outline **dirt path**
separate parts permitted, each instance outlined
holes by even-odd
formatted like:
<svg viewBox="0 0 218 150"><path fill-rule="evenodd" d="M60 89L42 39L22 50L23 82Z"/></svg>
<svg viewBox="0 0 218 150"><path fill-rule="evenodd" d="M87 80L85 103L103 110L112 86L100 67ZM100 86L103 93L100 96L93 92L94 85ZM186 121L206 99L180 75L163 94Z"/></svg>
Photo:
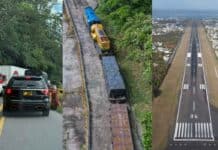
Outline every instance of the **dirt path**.
<svg viewBox="0 0 218 150"><path fill-rule="evenodd" d="M184 68L185 58L187 49L188 49L191 30L191 27L187 27L181 41L181 43L177 50L177 52L170 68L160 88L161 92L160 96L154 98L152 106L153 120L153 126L152 124L153 129L153 133L152 149L155 150L161 150L165 149L169 136L169 134L174 123L177 111L177 104L179 96L183 74Z"/></svg>
<svg viewBox="0 0 218 150"><path fill-rule="evenodd" d="M206 73L206 77L208 84L208 88L209 98L210 102L213 106L218 107L218 63L217 59L215 55L215 53L211 46L211 44L208 39L205 31L203 26L201 25L198 29L200 44L202 52L204 65Z"/></svg>

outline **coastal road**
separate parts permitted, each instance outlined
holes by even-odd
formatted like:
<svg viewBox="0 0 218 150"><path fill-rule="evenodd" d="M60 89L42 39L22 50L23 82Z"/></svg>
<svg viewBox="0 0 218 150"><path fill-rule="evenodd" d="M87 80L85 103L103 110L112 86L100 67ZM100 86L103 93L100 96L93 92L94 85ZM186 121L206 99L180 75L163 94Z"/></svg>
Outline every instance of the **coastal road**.
<svg viewBox="0 0 218 150"><path fill-rule="evenodd" d="M2 97L0 97L0 150L40 150L38 149L45 150L62 150L63 145L62 138L63 140L62 121L62 115L54 111L50 111L50 113L48 117L44 117L40 115L42 114L36 113L14 113L9 116L6 117L2 116Z"/></svg>
<svg viewBox="0 0 218 150"><path fill-rule="evenodd" d="M187 52L184 71L182 84L180 94L177 114L176 121L173 132L170 139L168 147L169 150L207 150L218 149L217 145L215 141L213 126L209 101L207 86L207 82L205 76L204 68L201 50L198 35L197 28L197 24L193 22L189 48L188 48Z"/></svg>

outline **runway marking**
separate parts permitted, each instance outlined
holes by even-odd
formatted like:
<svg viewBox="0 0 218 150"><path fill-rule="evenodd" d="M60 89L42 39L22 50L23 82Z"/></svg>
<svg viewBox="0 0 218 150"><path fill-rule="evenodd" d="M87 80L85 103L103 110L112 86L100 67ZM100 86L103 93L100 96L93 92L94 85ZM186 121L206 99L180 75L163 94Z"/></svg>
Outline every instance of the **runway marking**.
<svg viewBox="0 0 218 150"><path fill-rule="evenodd" d="M198 66L198 67L202 67L203 65L199 63Z"/></svg>
<svg viewBox="0 0 218 150"><path fill-rule="evenodd" d="M197 54L200 59L202 56L201 52L197 52L199 53Z"/></svg>
<svg viewBox="0 0 218 150"><path fill-rule="evenodd" d="M200 84L200 89L205 90L206 88L205 84Z"/></svg>
<svg viewBox="0 0 218 150"><path fill-rule="evenodd" d="M193 101L193 112L195 112L195 101Z"/></svg>
<svg viewBox="0 0 218 150"><path fill-rule="evenodd" d="M209 98L207 88L208 87L204 86L206 87L205 91L206 89L206 97L209 114L209 119L210 119L209 123L210 121L210 126L211 136L212 140L210 141L214 141L214 137L213 133L212 122L210 109L209 102ZM203 65L202 65L203 72L203 78L205 82L205 85L206 85L207 85L207 81L205 75L207 72L204 71L204 65ZM201 53L201 45L199 45L199 50ZM202 63L203 64L203 58L204 59L202 56ZM199 35L197 34L198 39L199 39Z"/></svg>
<svg viewBox="0 0 218 150"><path fill-rule="evenodd" d="M183 88L186 75L186 69L187 69L186 65L188 61L188 58L191 57L190 46L189 47L189 52L187 52L187 56L185 59L184 69L182 82L180 95L179 100L178 108L177 112L176 123L178 123L179 131L177 129L177 132L180 132L180 125L181 127L181 134L175 133L174 134L173 140L176 141L214 141L213 131L212 124L210 108L209 103L209 98L207 88L207 82L205 76L204 68L203 59L201 51L201 46L200 44L198 55L198 57L201 57L202 66L203 74L203 83L205 82L204 86L200 85L200 88L202 88L206 90L206 96L207 104L209 115L209 120L205 123L209 124L207 128L203 128L204 125L203 124L201 125L202 122L197 122L191 123L191 128L192 126L194 132L191 134L193 134L192 138L187 138L189 137L185 136L184 131L186 128L184 129L184 122L180 122L179 119L181 102L183 99L182 100L183 94ZM206 138L204 133L208 133L209 134L208 138L207 136ZM195 114L194 117L197 118L199 117ZM209 133L206 131L209 130ZM188 129L186 130L189 130L190 133L190 130ZM191 42L190 45L192 44ZM187 127L189 128L190 126ZM174 132L176 131L175 129Z"/></svg>
<svg viewBox="0 0 218 150"><path fill-rule="evenodd" d="M188 90L189 88L189 84L184 84L183 87L184 90Z"/></svg>
<svg viewBox="0 0 218 150"><path fill-rule="evenodd" d="M187 55L188 58L192 57L191 56L191 52L188 52Z"/></svg>
<svg viewBox="0 0 218 150"><path fill-rule="evenodd" d="M218 75L216 67L214 67L215 72L217 79L218 77Z"/></svg>
<svg viewBox="0 0 218 150"><path fill-rule="evenodd" d="M1 135L3 130L5 119L5 117L1 116L0 119L0 137ZM0 112L2 112L3 108L3 104L0 104Z"/></svg>
<svg viewBox="0 0 218 150"><path fill-rule="evenodd" d="M177 141L213 141L213 135L211 133L212 128L211 123L207 122L194 122L196 123L188 122L183 122L179 123L176 123L176 130L174 134L175 138L174 140ZM194 128L194 133L193 131Z"/></svg>

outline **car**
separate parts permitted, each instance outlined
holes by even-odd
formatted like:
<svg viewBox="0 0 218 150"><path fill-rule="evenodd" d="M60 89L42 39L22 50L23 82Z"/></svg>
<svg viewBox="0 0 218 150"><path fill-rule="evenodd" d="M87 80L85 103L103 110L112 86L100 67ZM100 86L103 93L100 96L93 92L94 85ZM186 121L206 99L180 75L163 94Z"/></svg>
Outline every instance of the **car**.
<svg viewBox="0 0 218 150"><path fill-rule="evenodd" d="M42 111L43 116L49 116L50 107L49 92L47 85L43 77L39 76L16 76L18 77L13 77L11 78L6 86L4 86L3 101L3 114L6 114L7 112L14 111Z"/></svg>

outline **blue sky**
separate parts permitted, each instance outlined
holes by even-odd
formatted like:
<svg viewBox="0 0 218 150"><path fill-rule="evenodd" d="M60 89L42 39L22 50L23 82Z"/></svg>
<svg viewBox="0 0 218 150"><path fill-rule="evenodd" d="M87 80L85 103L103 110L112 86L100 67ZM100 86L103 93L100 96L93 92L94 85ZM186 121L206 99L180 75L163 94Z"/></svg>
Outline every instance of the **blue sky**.
<svg viewBox="0 0 218 150"><path fill-rule="evenodd" d="M218 10L218 0L152 0L152 5L153 9L181 9L198 10Z"/></svg>

